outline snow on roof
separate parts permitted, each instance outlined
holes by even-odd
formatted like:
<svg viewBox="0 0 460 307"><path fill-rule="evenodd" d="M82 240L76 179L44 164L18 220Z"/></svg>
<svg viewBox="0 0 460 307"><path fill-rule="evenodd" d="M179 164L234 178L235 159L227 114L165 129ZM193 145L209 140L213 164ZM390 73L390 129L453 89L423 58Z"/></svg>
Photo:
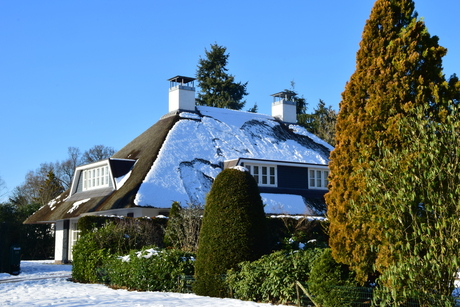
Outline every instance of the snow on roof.
<svg viewBox="0 0 460 307"><path fill-rule="evenodd" d="M250 158L318 164L327 165L330 146L325 146L320 139L314 136L301 127L295 125L294 134L309 137L314 145L309 147L288 135L281 135L283 131L282 124L274 120L271 116L247 112L201 106L197 108L199 114L184 112L180 114L181 119L174 126L169 133L155 161L140 187L135 199L135 204L139 206L150 206L164 208L169 208L174 200L184 204L189 203L205 203L205 196L210 189L213 180L221 170L224 161L239 158ZM300 210L295 200L291 205ZM294 214L293 210L287 205L289 213ZM305 204L301 212L294 212L301 215L305 210ZM318 150L318 143L325 151ZM290 202L293 197L288 197Z"/></svg>
<svg viewBox="0 0 460 307"><path fill-rule="evenodd" d="M278 194L265 193L261 193L262 200L264 204L264 209L267 214L275 214L294 215L299 214L308 215L314 215L317 213L306 206L302 196L298 195Z"/></svg>

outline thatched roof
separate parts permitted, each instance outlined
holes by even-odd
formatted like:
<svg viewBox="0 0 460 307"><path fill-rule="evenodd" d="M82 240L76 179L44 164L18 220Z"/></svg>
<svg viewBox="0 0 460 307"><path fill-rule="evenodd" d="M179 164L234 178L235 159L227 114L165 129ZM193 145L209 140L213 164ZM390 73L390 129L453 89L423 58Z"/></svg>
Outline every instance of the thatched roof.
<svg viewBox="0 0 460 307"><path fill-rule="evenodd" d="M200 106L195 112L179 112L168 114L110 158L109 162L114 179L120 174L126 173L128 167L132 167L126 180L121 186L74 192L67 191L40 209L25 221L25 223L43 223L77 217L82 214L117 209L139 207L169 208L173 201L204 204L206 194L210 189L214 178L224 167L224 161L241 157L258 159L287 161L327 166L332 147L298 125L289 125L281 122L268 115ZM121 159L129 159L124 163Z"/></svg>
<svg viewBox="0 0 460 307"><path fill-rule="evenodd" d="M169 131L179 118L176 114L162 119L112 156L112 158L125 159L133 159L137 161L127 182L118 190L113 191L101 190L96 190L92 193L104 194L101 196L88 194L88 193L69 199L69 190L66 191L57 198L37 211L24 222L28 224L48 222L76 217L83 213L101 211L113 209L134 207L134 198L142 182L153 163L157 157L159 151ZM86 199L90 199L75 206L76 203Z"/></svg>

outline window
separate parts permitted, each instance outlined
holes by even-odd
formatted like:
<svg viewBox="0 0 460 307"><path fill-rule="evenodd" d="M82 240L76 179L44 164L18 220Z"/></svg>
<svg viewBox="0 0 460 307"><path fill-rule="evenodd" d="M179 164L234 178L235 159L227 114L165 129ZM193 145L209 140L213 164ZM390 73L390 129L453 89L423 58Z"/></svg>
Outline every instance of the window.
<svg viewBox="0 0 460 307"><path fill-rule="evenodd" d="M329 171L327 170L310 169L309 172L309 188L323 189L327 189L328 185L328 177Z"/></svg>
<svg viewBox="0 0 460 307"><path fill-rule="evenodd" d="M277 186L276 171L276 166L257 165L245 164L245 166L249 171L256 181L260 186Z"/></svg>
<svg viewBox="0 0 460 307"><path fill-rule="evenodd" d="M103 166L99 167L86 170L83 171L83 191L99 188L105 187L109 186L109 175L108 166Z"/></svg>

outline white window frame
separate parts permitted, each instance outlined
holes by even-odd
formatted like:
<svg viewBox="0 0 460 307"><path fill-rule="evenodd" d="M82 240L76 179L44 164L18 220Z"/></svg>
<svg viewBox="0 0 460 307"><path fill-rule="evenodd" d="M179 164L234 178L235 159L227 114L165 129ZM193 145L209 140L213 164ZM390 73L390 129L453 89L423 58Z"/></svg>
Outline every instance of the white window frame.
<svg viewBox="0 0 460 307"><path fill-rule="evenodd" d="M329 170L312 168L309 168L308 175L308 185L310 189L316 189L327 190L328 188L328 180Z"/></svg>
<svg viewBox="0 0 460 307"><path fill-rule="evenodd" d="M83 183L82 190L85 191L102 188L109 186L109 182L110 178L108 166L107 164L104 165L83 170L82 169Z"/></svg>
<svg viewBox="0 0 460 307"><path fill-rule="evenodd" d="M244 165L249 171L256 181L258 186L277 187L277 165L259 164L245 163Z"/></svg>

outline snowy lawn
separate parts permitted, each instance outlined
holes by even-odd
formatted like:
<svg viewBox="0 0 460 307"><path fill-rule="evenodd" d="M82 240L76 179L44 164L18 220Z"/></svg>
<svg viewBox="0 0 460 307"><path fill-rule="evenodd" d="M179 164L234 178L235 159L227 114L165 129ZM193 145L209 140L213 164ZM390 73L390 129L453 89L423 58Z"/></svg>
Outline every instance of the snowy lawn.
<svg viewBox="0 0 460 307"><path fill-rule="evenodd" d="M17 276L12 276L8 274L0 273L0 306L125 306L154 306L158 307L197 306L203 307L210 306L220 306L224 307L239 306L245 307L270 306L274 305L242 301L234 299L225 299L202 297L192 294L169 293L163 292L139 292L123 290L114 290L100 284L82 284L70 282L65 278L56 278L56 276L71 275L71 265L55 265L48 261L21 261L21 274ZM9 282L5 283L6 279L16 279L16 282ZM43 277L54 277L49 279L36 279ZM281 307L284 305L276 305Z"/></svg>

